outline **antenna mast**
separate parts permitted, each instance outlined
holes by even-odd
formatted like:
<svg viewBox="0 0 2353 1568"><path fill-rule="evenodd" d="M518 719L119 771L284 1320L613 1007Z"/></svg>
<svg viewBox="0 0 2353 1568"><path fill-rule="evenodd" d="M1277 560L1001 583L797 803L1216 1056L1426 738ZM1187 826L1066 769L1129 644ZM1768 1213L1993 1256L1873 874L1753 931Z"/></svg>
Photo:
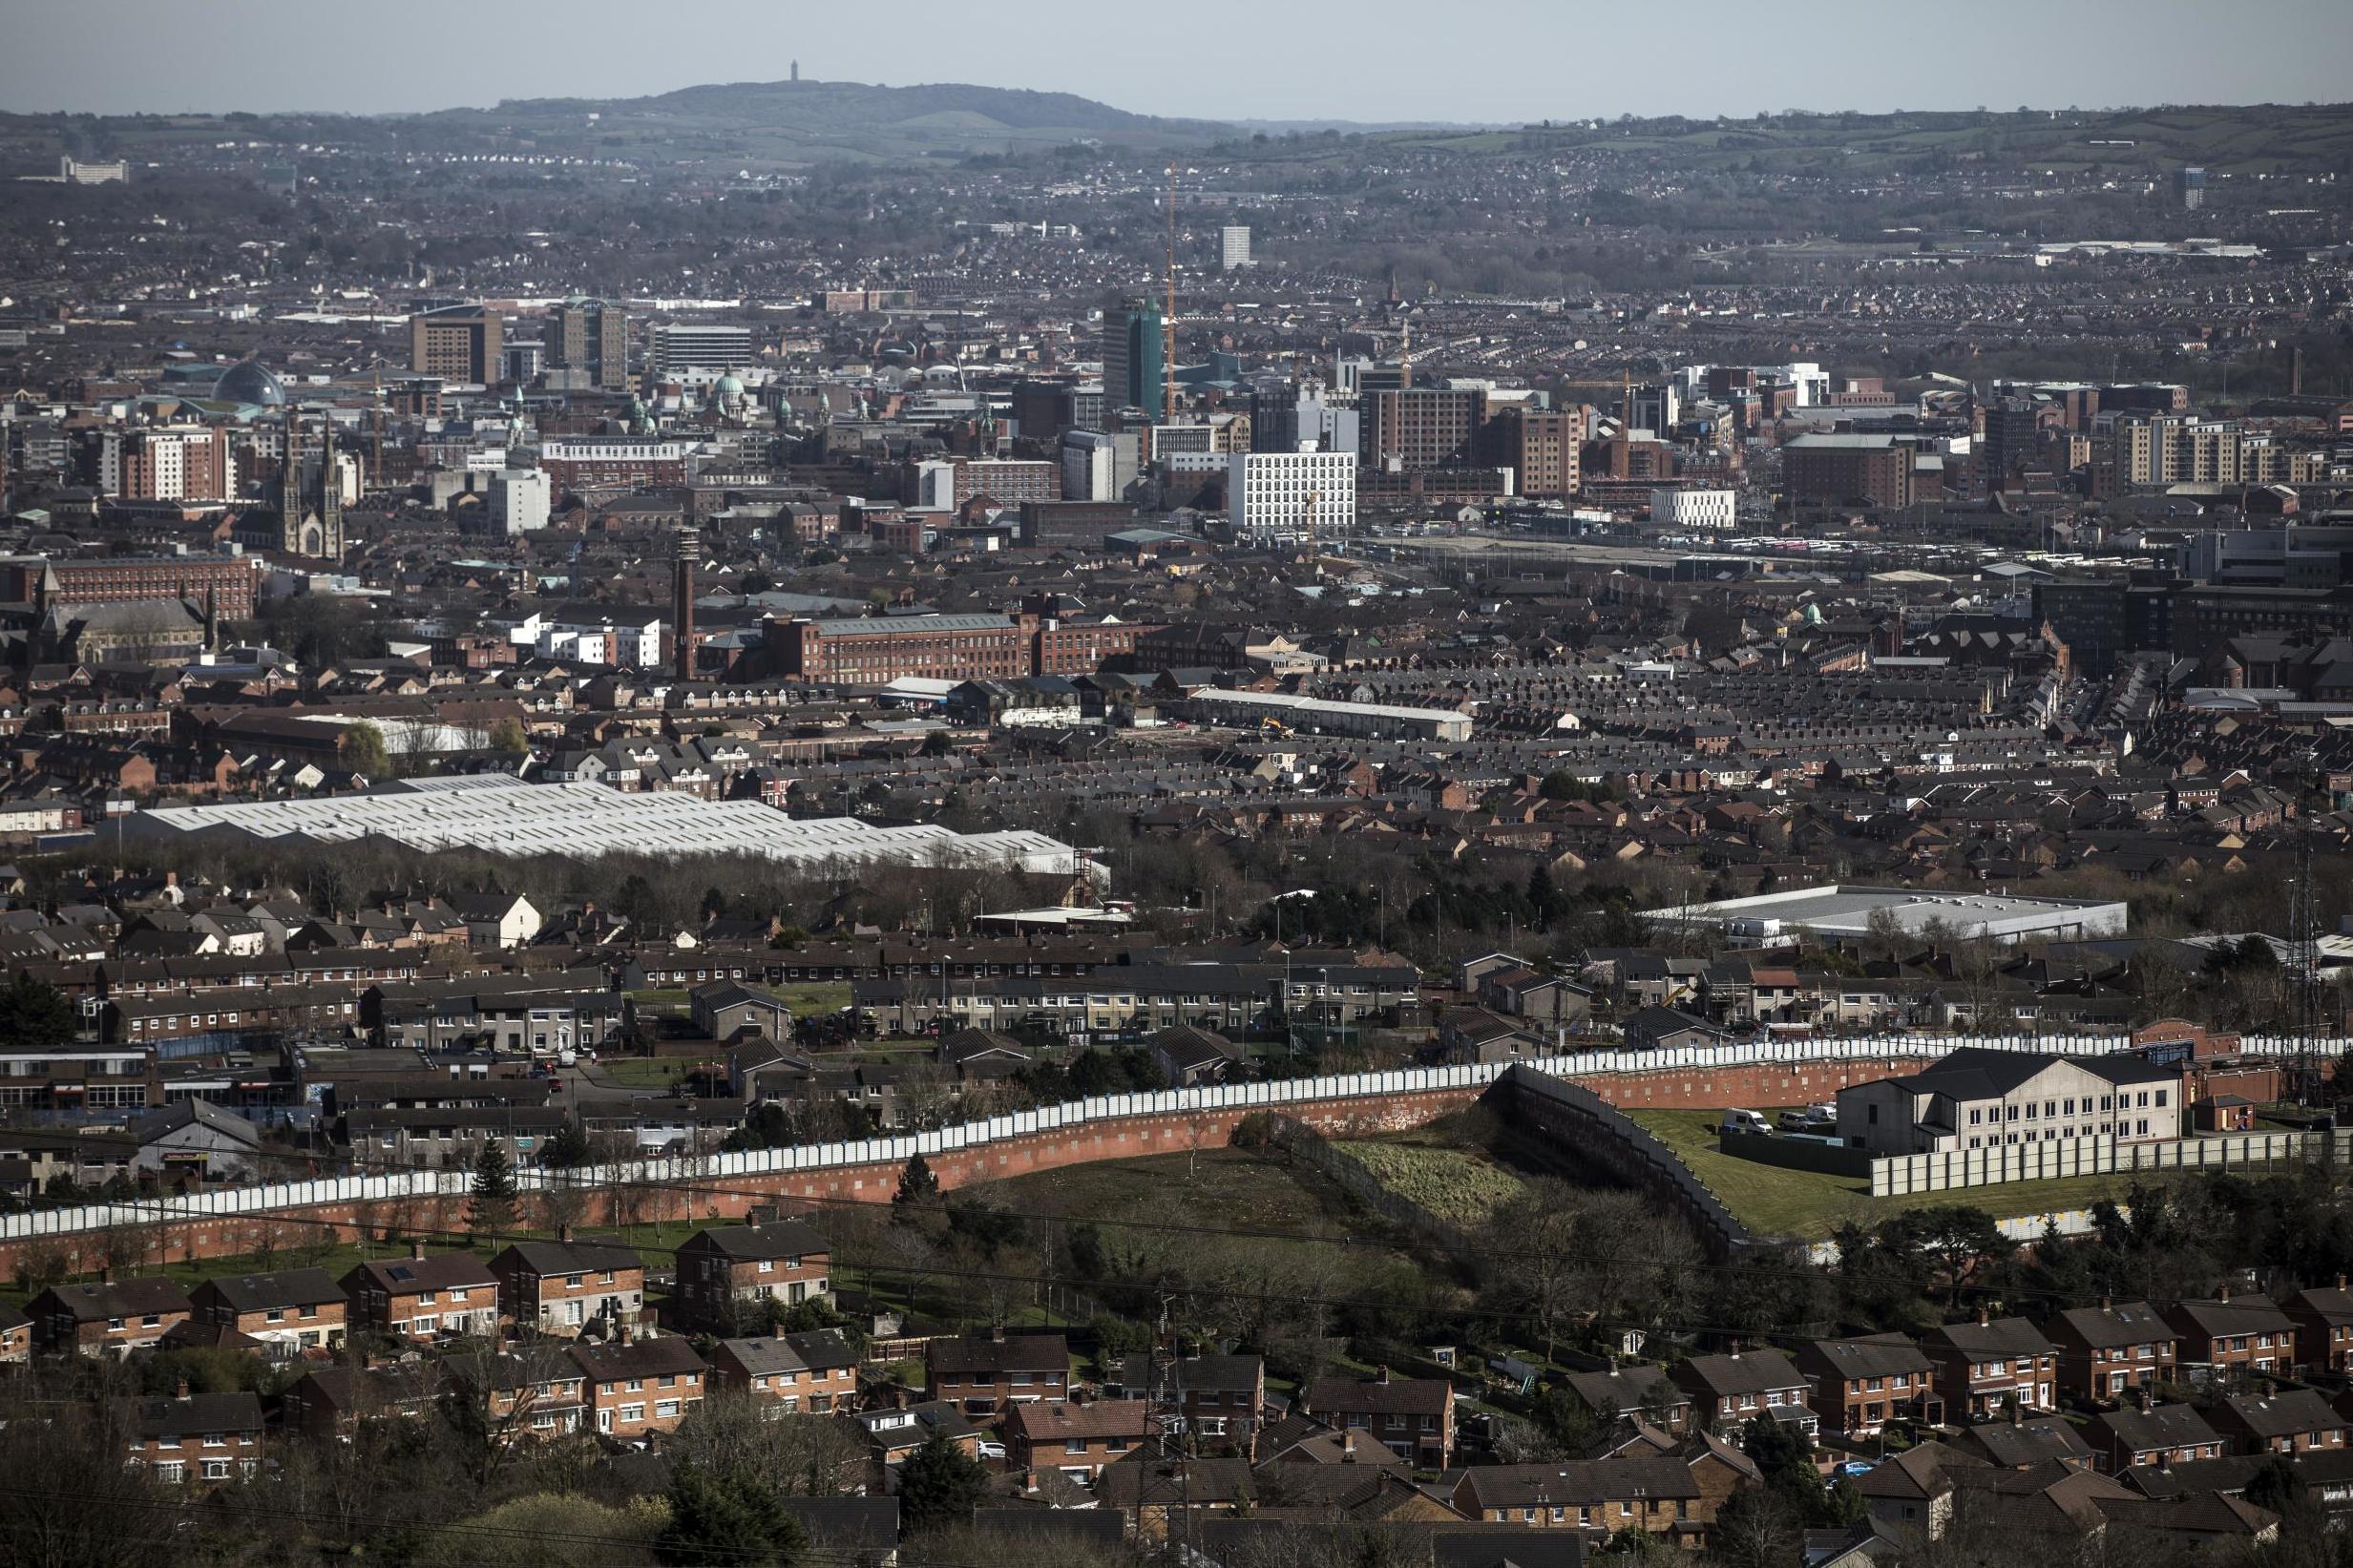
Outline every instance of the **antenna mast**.
<svg viewBox="0 0 2353 1568"><path fill-rule="evenodd" d="M1166 166L1166 291L1164 324L1164 422L1173 424L1176 418L1177 405L1175 371L1176 327L1176 287L1173 260L1175 230L1175 169L1172 163Z"/></svg>

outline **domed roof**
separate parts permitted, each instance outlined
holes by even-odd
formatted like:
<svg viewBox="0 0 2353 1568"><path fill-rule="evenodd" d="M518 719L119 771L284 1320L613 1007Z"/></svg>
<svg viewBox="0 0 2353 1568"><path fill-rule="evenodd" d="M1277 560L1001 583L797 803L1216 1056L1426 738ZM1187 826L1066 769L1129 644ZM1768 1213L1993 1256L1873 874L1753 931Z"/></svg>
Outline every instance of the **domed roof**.
<svg viewBox="0 0 2353 1568"><path fill-rule="evenodd" d="M715 382L715 392L722 397L742 397L746 390L745 385L741 379L731 373L724 373Z"/></svg>
<svg viewBox="0 0 2353 1568"><path fill-rule="evenodd" d="M248 359L240 362L223 373L215 385L213 395L216 400L270 408L284 407L286 400L284 387L274 373L257 360Z"/></svg>

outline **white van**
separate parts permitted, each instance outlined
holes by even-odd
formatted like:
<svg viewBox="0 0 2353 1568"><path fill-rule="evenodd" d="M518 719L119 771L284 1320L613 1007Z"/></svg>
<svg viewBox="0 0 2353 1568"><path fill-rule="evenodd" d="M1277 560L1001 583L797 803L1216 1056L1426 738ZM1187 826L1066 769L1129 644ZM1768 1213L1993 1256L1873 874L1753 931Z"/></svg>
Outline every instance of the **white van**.
<svg viewBox="0 0 2353 1568"><path fill-rule="evenodd" d="M1769 1135L1772 1129L1766 1119L1761 1113L1752 1110L1733 1108L1723 1111L1718 1129L1719 1137L1736 1133Z"/></svg>

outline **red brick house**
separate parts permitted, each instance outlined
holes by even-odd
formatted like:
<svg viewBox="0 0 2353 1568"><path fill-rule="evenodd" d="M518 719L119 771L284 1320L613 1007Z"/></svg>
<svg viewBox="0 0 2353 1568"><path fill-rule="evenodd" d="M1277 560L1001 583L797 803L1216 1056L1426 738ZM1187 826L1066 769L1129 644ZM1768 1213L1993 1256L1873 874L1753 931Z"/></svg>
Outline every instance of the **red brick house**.
<svg viewBox="0 0 2353 1568"><path fill-rule="evenodd" d="M1812 1381L1811 1406L1825 1430L1853 1436L1877 1434L1888 1420L1917 1419L1940 1424L1943 1404L1935 1398L1933 1364L1914 1342L1898 1332L1849 1339L1816 1340L1798 1349L1793 1365Z"/></svg>
<svg viewBox="0 0 2353 1568"><path fill-rule="evenodd" d="M1444 1469L1451 1461L1455 1439L1452 1384L1440 1379L1397 1379L1383 1367L1371 1381L1334 1377L1317 1378L1300 1390L1301 1411L1334 1427L1362 1432L1402 1458L1427 1469Z"/></svg>
<svg viewBox="0 0 2353 1568"><path fill-rule="evenodd" d="M167 1331L193 1316L192 1301L168 1278L154 1277L50 1286L28 1303L26 1310L32 1322L34 1344L47 1350L74 1350L85 1355L125 1355L135 1349L155 1348Z"/></svg>
<svg viewBox="0 0 2353 1568"><path fill-rule="evenodd" d="M32 1348L32 1319L12 1306L0 1305L0 1364L20 1364L29 1360Z"/></svg>
<svg viewBox="0 0 2353 1568"><path fill-rule="evenodd" d="M583 1376L584 1392L598 1433L624 1442L675 1430L705 1395L708 1368L686 1341L676 1337L647 1335L609 1345L576 1343L569 1348Z"/></svg>
<svg viewBox="0 0 2353 1568"><path fill-rule="evenodd" d="M1938 1326L1922 1335L1922 1348L1936 1367L1937 1384L1951 1413L1975 1417L1999 1413L2008 1401L2024 1411L2054 1409L2058 1352L2045 1333L2021 1317L1991 1319L1983 1313L1975 1323Z"/></svg>
<svg viewBox="0 0 2353 1568"><path fill-rule="evenodd" d="M1487 1524L1592 1531L1596 1542L1628 1528L1660 1535L1705 1521L1704 1492L1686 1460L1670 1456L1627 1456L1578 1462L1473 1466L1461 1471L1448 1498L1457 1513Z"/></svg>
<svg viewBox="0 0 2353 1568"><path fill-rule="evenodd" d="M837 1328L798 1332L780 1336L737 1338L721 1341L712 1351L712 1381L716 1387L743 1392L782 1413L843 1413L856 1393L859 1352Z"/></svg>
<svg viewBox="0 0 2353 1568"><path fill-rule="evenodd" d="M175 1395L134 1401L125 1462L163 1483L219 1485L251 1474L260 1466L264 1423L259 1395L251 1391L192 1394L183 1381Z"/></svg>
<svg viewBox="0 0 2353 1568"><path fill-rule="evenodd" d="M1145 1444L1152 1430L1149 1403L1140 1398L1082 1403L1033 1401L1015 1405L1005 1423L1009 1461L1019 1470L1055 1470L1080 1480L1092 1481L1104 1465L1116 1462Z"/></svg>
<svg viewBox="0 0 2353 1568"><path fill-rule="evenodd" d="M2214 1426L2243 1453L2294 1455L2325 1451L2342 1452L2346 1445L2347 1421L2323 1396L2308 1388L2282 1391L2268 1389L2258 1392L2227 1396L2214 1412Z"/></svg>
<svg viewBox="0 0 2353 1568"><path fill-rule="evenodd" d="M761 1225L725 1225L701 1230L677 1249L677 1302L689 1324L724 1332L765 1324L770 1307L788 1307L810 1300L830 1300L830 1243L807 1222L787 1220Z"/></svg>
<svg viewBox="0 0 2353 1568"><path fill-rule="evenodd" d="M489 1269L498 1282L500 1308L510 1323L548 1335L576 1338L589 1324L601 1321L613 1330L637 1322L643 1307L644 1267L639 1252L617 1243L593 1239L574 1240L566 1229L555 1242L518 1242L490 1260Z"/></svg>
<svg viewBox="0 0 2353 1568"><path fill-rule="evenodd" d="M479 1260L467 1253L426 1254L422 1242L415 1242L409 1258L366 1262L348 1272L340 1283L349 1300L352 1326L399 1338L429 1341L443 1336L494 1336L500 1322L498 1281Z"/></svg>
<svg viewBox="0 0 2353 1568"><path fill-rule="evenodd" d="M342 1344L347 1334L348 1299L343 1287L322 1268L308 1267L264 1274L214 1278L198 1286L191 1296L196 1319L232 1329L262 1342L270 1353L285 1356L315 1348L331 1348Z"/></svg>
<svg viewBox="0 0 2353 1568"><path fill-rule="evenodd" d="M2353 1290L2348 1290L2346 1277L2340 1275L2331 1286L2308 1287L2292 1294L2281 1307L2294 1327L2297 1365L2308 1370L2340 1372L2353 1370Z"/></svg>
<svg viewBox="0 0 2353 1568"><path fill-rule="evenodd" d="M1069 1394L1069 1351L1065 1337L1056 1334L1007 1336L1000 1327L988 1336L931 1340L926 1347L928 1388L935 1399L956 1404L968 1415L983 1416L1000 1412L1009 1405L1037 1401L1061 1402Z"/></svg>
<svg viewBox="0 0 2353 1568"><path fill-rule="evenodd" d="M438 1366L423 1362L402 1362L363 1369L346 1366L313 1368L283 1395L283 1426L320 1440L352 1436L367 1421L416 1418L433 1413L443 1383Z"/></svg>
<svg viewBox="0 0 2353 1568"><path fill-rule="evenodd" d="M2069 1395L2096 1402L2118 1400L2155 1382L2172 1381L2176 1375L2178 1334L2147 1302L2102 1303L2099 1307L2070 1308L2053 1314L2041 1325L2044 1332L2058 1349L2058 1385Z"/></svg>
<svg viewBox="0 0 2353 1568"><path fill-rule="evenodd" d="M2178 1355L2183 1365L2206 1365L2221 1375L2260 1375L2282 1369L2295 1358L2297 1338L2295 1325L2276 1304L2259 1296L2232 1296L2226 1287L2211 1300L2175 1302L2161 1309L2164 1319L2180 1336Z"/></svg>
<svg viewBox="0 0 2353 1568"><path fill-rule="evenodd" d="M1810 1403L1814 1387L1780 1350L1763 1349L1688 1358L1669 1369L1668 1378L1691 1396L1695 1423L1705 1430L1728 1432L1761 1414L1795 1422L1811 1437L1820 1424Z"/></svg>
<svg viewBox="0 0 2353 1568"><path fill-rule="evenodd" d="M1180 1358L1137 1356L1130 1357L1123 1371L1122 1386L1126 1395L1152 1400L1157 1408L1183 1420L1186 1433L1211 1442L1234 1443L1246 1456L1250 1453L1266 1403L1264 1358L1249 1355L1212 1355Z"/></svg>
<svg viewBox="0 0 2353 1568"><path fill-rule="evenodd" d="M2119 1410L2096 1411L2085 1428L2084 1437L2093 1450L2094 1462L2098 1469L2113 1473L2143 1465L2173 1465L2223 1457L2226 1446L2223 1438L2195 1408L2180 1404L2157 1405L2145 1402L2129 1403Z"/></svg>

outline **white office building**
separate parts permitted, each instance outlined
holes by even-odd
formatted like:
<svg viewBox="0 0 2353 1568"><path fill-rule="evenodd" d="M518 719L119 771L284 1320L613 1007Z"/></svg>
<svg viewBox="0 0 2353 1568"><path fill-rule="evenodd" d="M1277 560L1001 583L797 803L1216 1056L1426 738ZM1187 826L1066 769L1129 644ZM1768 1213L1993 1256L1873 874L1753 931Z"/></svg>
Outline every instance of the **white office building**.
<svg viewBox="0 0 2353 1568"><path fill-rule="evenodd" d="M1346 534L1355 522L1356 454L1352 451L1327 451L1310 446L1296 451L1231 453L1228 467L1229 522L1236 539L1267 544Z"/></svg>
<svg viewBox="0 0 2353 1568"><path fill-rule="evenodd" d="M1074 429L1064 433L1060 444L1061 496L1063 500L1106 501L1118 499L1121 490L1117 442L1111 434Z"/></svg>
<svg viewBox="0 0 2353 1568"><path fill-rule="evenodd" d="M1233 271L1252 265L1250 229L1246 225L1225 225L1221 232L1221 261L1223 270Z"/></svg>
<svg viewBox="0 0 2353 1568"><path fill-rule="evenodd" d="M503 469L493 476L488 502L499 533L510 537L541 530L547 526L551 511L552 486L549 474L541 470Z"/></svg>
<svg viewBox="0 0 2353 1568"><path fill-rule="evenodd" d="M658 374L672 375L694 370L722 371L751 366L759 362L750 327L673 322L654 324L651 332L651 365Z"/></svg>
<svg viewBox="0 0 2353 1568"><path fill-rule="evenodd" d="M1729 489L1653 489L1650 499L1650 519L1656 524L1682 529L1731 529L1736 525L1735 492Z"/></svg>

